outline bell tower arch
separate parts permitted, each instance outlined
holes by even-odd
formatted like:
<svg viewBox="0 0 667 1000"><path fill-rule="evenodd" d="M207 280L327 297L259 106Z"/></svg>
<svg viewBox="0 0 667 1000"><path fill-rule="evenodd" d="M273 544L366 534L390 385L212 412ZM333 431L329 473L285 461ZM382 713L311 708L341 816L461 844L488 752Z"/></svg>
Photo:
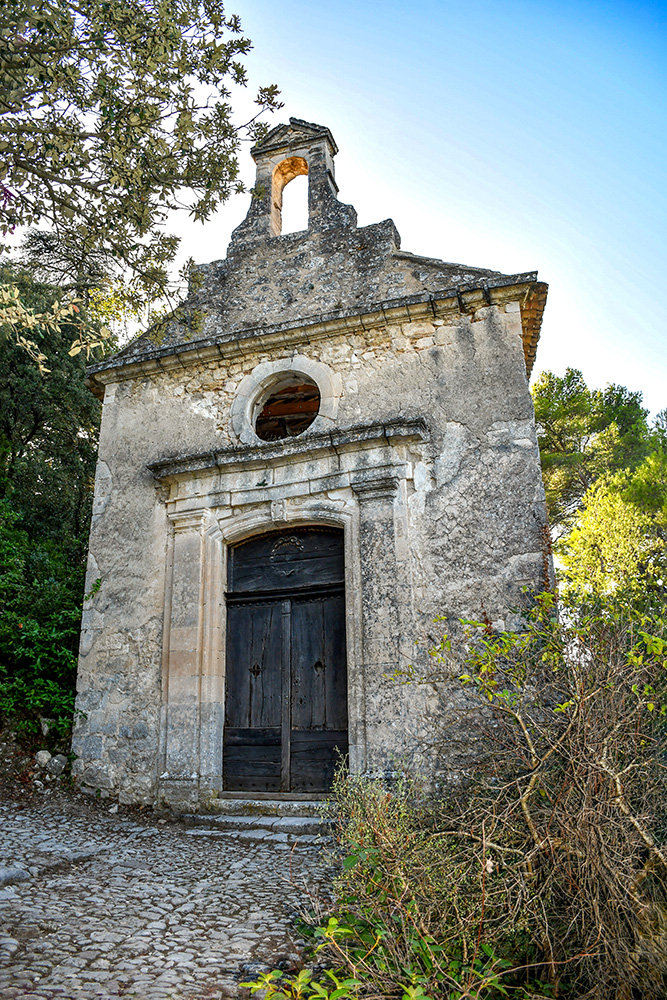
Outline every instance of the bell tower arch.
<svg viewBox="0 0 667 1000"><path fill-rule="evenodd" d="M256 177L251 204L246 219L233 233L230 252L267 238L280 236L282 227L282 193L286 185L298 175L308 175L308 229L323 230L340 227L356 227L357 215L353 207L338 201L338 187L335 180L334 158L338 148L328 128L290 117L289 125L279 125L251 150L256 166Z"/></svg>

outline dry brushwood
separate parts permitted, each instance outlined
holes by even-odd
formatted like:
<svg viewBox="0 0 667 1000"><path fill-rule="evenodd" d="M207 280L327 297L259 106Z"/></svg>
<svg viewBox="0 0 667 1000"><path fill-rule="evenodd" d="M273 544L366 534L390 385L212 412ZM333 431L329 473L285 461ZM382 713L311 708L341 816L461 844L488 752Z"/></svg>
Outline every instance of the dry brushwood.
<svg viewBox="0 0 667 1000"><path fill-rule="evenodd" d="M597 617L559 622L551 618L551 602L538 602L524 632L496 637L485 628L469 626L470 647L468 680L492 709L498 726L488 728L489 754L479 765L469 801L458 818L457 826L477 833L477 849L480 853L480 830L486 833L480 864L497 863L501 875L498 887L510 913L521 914L545 967L542 973L566 995L613 1000L663 998L667 991L667 861L665 813L667 731L665 716L667 696L664 623L636 619L609 608Z"/></svg>
<svg viewBox="0 0 667 1000"><path fill-rule="evenodd" d="M507 994L524 1000L548 996L581 1000L661 1000L667 993L667 824L666 820L667 704L665 624L606 609L595 617L568 612L560 622L554 616L551 596L540 598L518 632L495 634L486 624L467 623L466 681L488 708L477 718L486 740L485 756L477 761L464 792L438 802L421 797L414 783L388 789L377 782L349 779L338 782L339 844L345 858L334 913L337 924L321 935L329 961L361 982L359 997L449 997L491 1000ZM437 652L451 674L451 646L446 639Z"/></svg>

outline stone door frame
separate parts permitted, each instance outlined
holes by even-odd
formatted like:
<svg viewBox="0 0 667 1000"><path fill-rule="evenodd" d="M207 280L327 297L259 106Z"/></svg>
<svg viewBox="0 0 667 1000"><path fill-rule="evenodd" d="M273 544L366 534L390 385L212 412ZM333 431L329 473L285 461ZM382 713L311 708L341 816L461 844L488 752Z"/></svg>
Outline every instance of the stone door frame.
<svg viewBox="0 0 667 1000"><path fill-rule="evenodd" d="M166 463L153 470L162 485L168 523L158 784L160 801L181 809L200 807L221 792L225 691L226 584L227 546L266 532L300 526L329 526L343 529L345 561L345 604L348 680L349 763L352 774L366 771L368 755L366 697L367 675L393 671L400 662L401 621L409 604L410 585L407 552L407 493L414 469L410 451L426 437L421 419L396 426L351 429L344 437L348 444L348 470L322 480L322 492L312 493L312 481L303 483L306 466L312 475L335 453L338 461L342 449L329 441L318 459L303 441L294 456L279 454L274 444L265 448L267 459L276 453L275 468L290 468L298 485L247 489L235 499L221 486L241 480L239 449L230 454L228 473L219 456L214 467L210 455ZM253 482L263 482L263 465L251 474ZM257 467L257 449L247 451L247 460Z"/></svg>

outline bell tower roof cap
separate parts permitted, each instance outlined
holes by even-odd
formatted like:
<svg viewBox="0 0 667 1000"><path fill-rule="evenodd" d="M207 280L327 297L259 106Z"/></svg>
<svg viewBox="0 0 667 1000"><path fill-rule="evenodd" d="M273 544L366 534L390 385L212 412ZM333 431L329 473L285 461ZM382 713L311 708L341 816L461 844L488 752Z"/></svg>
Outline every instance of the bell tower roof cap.
<svg viewBox="0 0 667 1000"><path fill-rule="evenodd" d="M282 149L299 148L317 141L326 141L330 147L331 155L336 155L338 148L331 132L327 127L291 117L288 124L278 125L269 131L263 139L252 147L251 154L255 160L269 154Z"/></svg>

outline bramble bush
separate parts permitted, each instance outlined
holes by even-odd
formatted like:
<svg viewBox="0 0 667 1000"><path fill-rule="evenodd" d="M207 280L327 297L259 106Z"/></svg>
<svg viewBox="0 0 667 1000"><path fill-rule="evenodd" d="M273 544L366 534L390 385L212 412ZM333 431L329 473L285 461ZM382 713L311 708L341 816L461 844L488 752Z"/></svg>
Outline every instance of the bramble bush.
<svg viewBox="0 0 667 1000"><path fill-rule="evenodd" d="M253 982L252 989L269 997L351 997L438 1000L557 997L602 1000L657 1000L667 994L667 625L661 618L607 603L592 611L579 604L561 608L557 618L554 596L541 594L517 631L497 633L484 623L466 622L462 682L477 693L485 749L463 782L434 798L410 780L390 789L375 781L339 776L335 791L340 869L333 908L309 922L315 967L295 975L274 972ZM434 652L433 683L456 655L447 636Z"/></svg>

